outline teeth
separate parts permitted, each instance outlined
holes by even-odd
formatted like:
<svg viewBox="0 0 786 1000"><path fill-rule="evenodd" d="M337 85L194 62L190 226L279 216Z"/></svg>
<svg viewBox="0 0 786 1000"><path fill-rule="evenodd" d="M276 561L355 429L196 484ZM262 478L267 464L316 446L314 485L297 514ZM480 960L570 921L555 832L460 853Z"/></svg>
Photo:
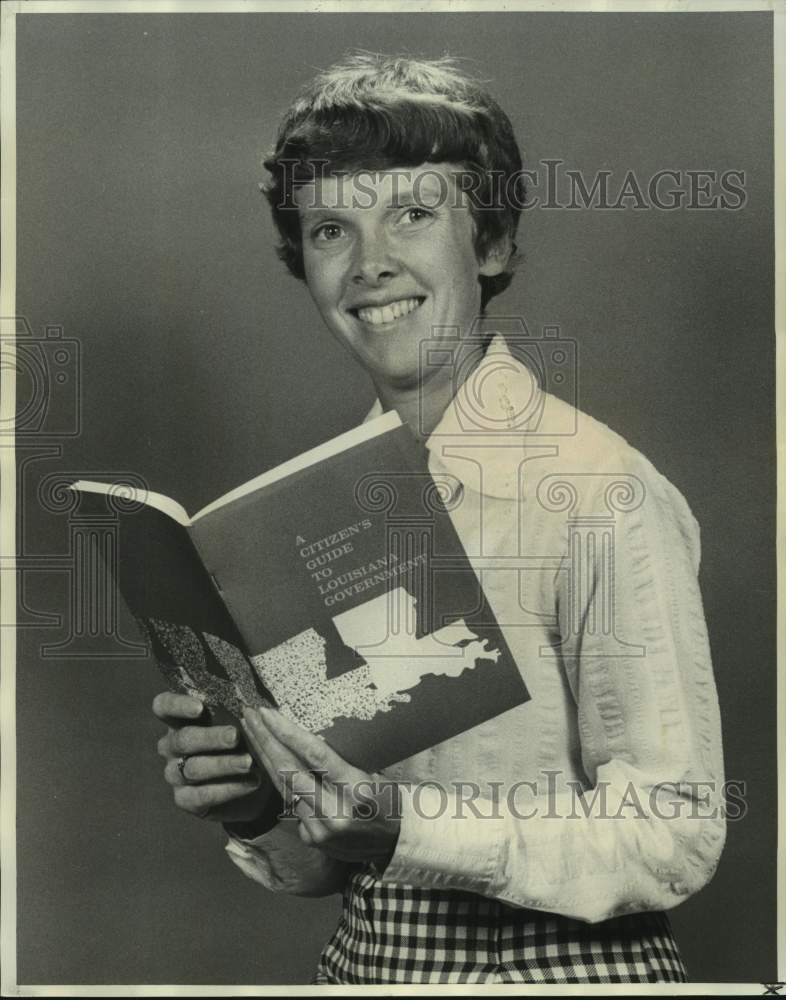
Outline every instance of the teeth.
<svg viewBox="0 0 786 1000"><path fill-rule="evenodd" d="M379 325L392 322L414 311L420 304L420 300L415 297L394 302L381 307L367 307L359 309L357 314L362 321L371 325Z"/></svg>

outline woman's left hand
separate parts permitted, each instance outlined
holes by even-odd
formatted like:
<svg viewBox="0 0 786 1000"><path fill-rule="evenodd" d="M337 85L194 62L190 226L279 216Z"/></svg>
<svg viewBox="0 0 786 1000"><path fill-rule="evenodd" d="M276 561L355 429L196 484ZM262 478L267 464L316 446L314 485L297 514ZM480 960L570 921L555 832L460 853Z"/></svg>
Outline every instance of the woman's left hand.
<svg viewBox="0 0 786 1000"><path fill-rule="evenodd" d="M394 782L381 780L349 764L325 742L273 709L245 709L243 726L251 749L299 820L301 840L342 861L387 863L395 849L400 827L400 807L398 790Z"/></svg>

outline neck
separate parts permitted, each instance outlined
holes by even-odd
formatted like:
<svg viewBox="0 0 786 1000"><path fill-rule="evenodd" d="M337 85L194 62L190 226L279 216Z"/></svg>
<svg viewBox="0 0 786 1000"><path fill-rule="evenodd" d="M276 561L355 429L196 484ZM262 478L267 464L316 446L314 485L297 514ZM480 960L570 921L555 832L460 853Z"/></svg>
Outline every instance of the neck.
<svg viewBox="0 0 786 1000"><path fill-rule="evenodd" d="M436 427L453 395L453 386L448 385L436 387L419 385L412 388L401 389L385 385L377 385L377 392L384 411L396 410L403 421L408 423L418 442L424 443Z"/></svg>
<svg viewBox="0 0 786 1000"><path fill-rule="evenodd" d="M384 412L396 409L403 422L408 423L418 441L424 443L434 431L459 387L472 374L482 358L481 353L473 354L477 349L476 342L460 350L455 364L439 370L430 378L411 386L397 386L384 382L374 383ZM472 356L472 363L464 363L468 356ZM455 376L457 372L461 374L460 382Z"/></svg>

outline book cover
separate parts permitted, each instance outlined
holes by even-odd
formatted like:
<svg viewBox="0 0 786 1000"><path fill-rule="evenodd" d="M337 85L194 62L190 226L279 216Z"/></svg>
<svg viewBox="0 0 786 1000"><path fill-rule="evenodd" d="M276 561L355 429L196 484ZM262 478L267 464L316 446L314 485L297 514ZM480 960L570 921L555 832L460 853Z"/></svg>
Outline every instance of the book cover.
<svg viewBox="0 0 786 1000"><path fill-rule="evenodd" d="M184 524L147 505L121 516L118 582L123 596L148 636L153 652L172 686L239 714L243 705L271 701L302 726L324 737L339 754L366 771L377 771L479 724L529 699L520 673L451 520L450 509L462 501L461 484L448 475L437 483L428 472L427 456L406 425L385 423L351 439L349 447L323 451L317 459L286 465L283 475L261 476L255 489L235 491Z"/></svg>

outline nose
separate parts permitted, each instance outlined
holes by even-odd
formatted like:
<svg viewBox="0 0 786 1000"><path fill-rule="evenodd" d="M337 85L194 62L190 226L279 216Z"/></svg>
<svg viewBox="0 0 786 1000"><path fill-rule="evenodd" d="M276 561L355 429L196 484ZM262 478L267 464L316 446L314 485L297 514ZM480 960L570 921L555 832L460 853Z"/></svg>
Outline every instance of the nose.
<svg viewBox="0 0 786 1000"><path fill-rule="evenodd" d="M399 265L383 232L377 228L359 236L356 242L355 253L352 263L352 283L376 286L384 284L398 273Z"/></svg>

